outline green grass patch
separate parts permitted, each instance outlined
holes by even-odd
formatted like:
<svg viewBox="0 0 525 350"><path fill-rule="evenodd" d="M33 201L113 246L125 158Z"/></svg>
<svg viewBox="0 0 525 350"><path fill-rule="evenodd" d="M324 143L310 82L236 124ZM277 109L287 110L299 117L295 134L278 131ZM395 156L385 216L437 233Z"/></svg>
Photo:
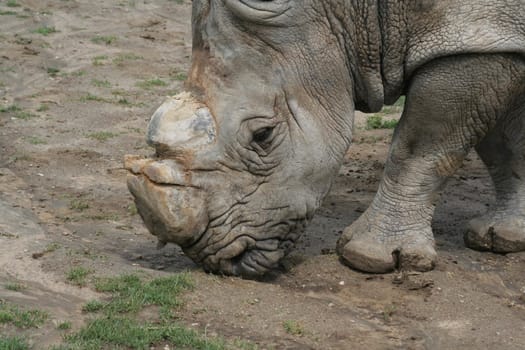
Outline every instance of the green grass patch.
<svg viewBox="0 0 525 350"><path fill-rule="evenodd" d="M23 290L27 288L26 287L24 284L20 283L9 283L5 284L5 289L8 290L18 292Z"/></svg>
<svg viewBox="0 0 525 350"><path fill-rule="evenodd" d="M0 113L5 113L18 112L22 110L19 106L15 105L9 105L11 106L1 107L0 108Z"/></svg>
<svg viewBox="0 0 525 350"><path fill-rule="evenodd" d="M125 98L121 98L117 100L117 103L121 105L125 105L127 106L131 105L131 102Z"/></svg>
<svg viewBox="0 0 525 350"><path fill-rule="evenodd" d="M103 80L93 79L91 83L92 83L93 86L100 87L109 88L113 85L107 80Z"/></svg>
<svg viewBox="0 0 525 350"><path fill-rule="evenodd" d="M19 307L15 305L9 304L3 301L0 301L0 324L10 324L15 326L19 328L36 328L42 325L47 320L48 316L46 312L39 310L24 310Z"/></svg>
<svg viewBox="0 0 525 350"><path fill-rule="evenodd" d="M81 212L89 208L89 203L77 198L70 201L70 203L69 208L73 210Z"/></svg>
<svg viewBox="0 0 525 350"><path fill-rule="evenodd" d="M56 242L54 242L49 244L48 244L45 249L45 253L51 253L61 248L62 247L60 243Z"/></svg>
<svg viewBox="0 0 525 350"><path fill-rule="evenodd" d="M117 41L117 37L113 36L96 36L92 38L91 41L96 44L101 44L110 45Z"/></svg>
<svg viewBox="0 0 525 350"><path fill-rule="evenodd" d="M13 15L17 15L17 12L11 11L0 11L0 15L2 16Z"/></svg>
<svg viewBox="0 0 525 350"><path fill-rule="evenodd" d="M98 312L104 308L105 304L98 300L92 300L83 305L82 310L83 312L90 313Z"/></svg>
<svg viewBox="0 0 525 350"><path fill-rule="evenodd" d="M21 111L17 113L16 113L14 117L18 119L25 120L27 120L38 117L34 114L26 111Z"/></svg>
<svg viewBox="0 0 525 350"><path fill-rule="evenodd" d="M20 7L21 5L16 2L18 1L14 0L8 0L6 4L7 7Z"/></svg>
<svg viewBox="0 0 525 350"><path fill-rule="evenodd" d="M41 104L36 111L39 112L44 112L49 110L49 106L46 104Z"/></svg>
<svg viewBox="0 0 525 350"><path fill-rule="evenodd" d="M49 35L57 32L56 28L54 27L43 26L38 28L33 31L35 33L40 34L44 36L48 36Z"/></svg>
<svg viewBox="0 0 525 350"><path fill-rule="evenodd" d="M48 143L44 140L40 138L33 136L27 139L30 144L35 145L43 145Z"/></svg>
<svg viewBox="0 0 525 350"><path fill-rule="evenodd" d="M99 131L101 132L96 132L88 134L87 137L98 141L100 142L104 142L108 140L117 136L119 136L117 134L107 131Z"/></svg>
<svg viewBox="0 0 525 350"><path fill-rule="evenodd" d="M304 329L302 325L297 321L293 320L285 320L283 323L283 327L285 331L289 334L297 336L300 336L304 334Z"/></svg>
<svg viewBox="0 0 525 350"><path fill-rule="evenodd" d="M71 75L76 77L80 77L85 75L86 73L86 71L82 70L77 70L79 71L72 72Z"/></svg>
<svg viewBox="0 0 525 350"><path fill-rule="evenodd" d="M132 203L127 206L127 211L130 216L133 216L138 214L138 210L135 204L133 203Z"/></svg>
<svg viewBox="0 0 525 350"><path fill-rule="evenodd" d="M72 328L72 323L69 321L65 321L57 324L56 328L59 330L68 330Z"/></svg>
<svg viewBox="0 0 525 350"><path fill-rule="evenodd" d="M92 273L91 270L85 268L81 266L77 267L74 267L70 269L67 273L66 278L69 283L82 287L86 285L87 283L87 279L88 275Z"/></svg>
<svg viewBox="0 0 525 350"><path fill-rule="evenodd" d="M133 53L121 53L123 54L119 54L113 59L113 63L118 66L120 66L124 64L124 62L129 61L131 61L143 59L143 57L135 54Z"/></svg>
<svg viewBox="0 0 525 350"><path fill-rule="evenodd" d="M406 99L406 97L405 96L401 96L394 104L394 106L400 107L404 107Z"/></svg>
<svg viewBox="0 0 525 350"><path fill-rule="evenodd" d="M95 56L92 60L92 64L95 66L100 66L105 64L109 57L106 55L98 55L100 56Z"/></svg>
<svg viewBox="0 0 525 350"><path fill-rule="evenodd" d="M396 311L397 310L397 306L394 304L389 304L391 305L386 305L383 311L383 317L385 321L385 322L389 322Z"/></svg>
<svg viewBox="0 0 525 350"><path fill-rule="evenodd" d="M80 96L80 101L83 102L93 101L98 102L111 102L106 99L102 97L96 95L90 94L92 93L87 93L87 94L81 97Z"/></svg>
<svg viewBox="0 0 525 350"><path fill-rule="evenodd" d="M54 348L55 350L78 349L88 350L111 349L141 349L146 350L156 346L168 345L170 348L204 350L247 349L257 349L255 345L251 346L250 342L240 342L237 338L234 343L228 343L219 338L210 338L194 330L175 324L172 318L163 317L171 310L181 305L179 297L182 292L193 288L193 284L188 274L180 274L148 280L135 274L112 277L100 278L95 281L95 289L99 292L112 294L108 302L93 300L83 306L83 312L100 312L99 316L91 320L78 332L64 336L64 344ZM155 321L146 322L142 319L135 319L141 310L152 305L160 308L160 318Z"/></svg>
<svg viewBox="0 0 525 350"><path fill-rule="evenodd" d="M49 67L48 69L47 67L47 72L49 76L54 77L56 77L60 71L60 69L53 67Z"/></svg>
<svg viewBox="0 0 525 350"><path fill-rule="evenodd" d="M29 350L29 346L24 339L17 337L8 337L0 336L0 349L7 350Z"/></svg>
<svg viewBox="0 0 525 350"><path fill-rule="evenodd" d="M115 348L148 349L154 345L167 342L176 348L201 350L222 350L227 348L225 342L219 339L208 338L199 334L195 331L179 326L167 323L163 324L146 323L142 321L138 321L125 317L108 316L108 317L98 319L91 321L82 329L78 333L71 335L65 337L67 344L73 348L78 348L86 350L96 350L106 348L117 349Z"/></svg>
<svg viewBox="0 0 525 350"><path fill-rule="evenodd" d="M175 78L175 79L179 81L185 81L187 79L187 75L184 73L179 73L173 77Z"/></svg>
<svg viewBox="0 0 525 350"><path fill-rule="evenodd" d="M127 275L111 278L99 279L95 285L96 290L100 292L107 292L112 293L113 297L111 301L106 304L104 310L110 313L122 313L137 312L146 306L156 305L160 307L169 308L177 307L181 304L177 297L184 290L191 289L193 285L187 274L179 274L177 275L154 279L148 282L143 282L137 275Z"/></svg>
<svg viewBox="0 0 525 350"><path fill-rule="evenodd" d="M117 221L121 218L120 217L118 214L114 213L101 213L103 214L99 214L86 216L86 218L93 220L102 221Z"/></svg>
<svg viewBox="0 0 525 350"><path fill-rule="evenodd" d="M187 74L183 72L177 71L179 70L172 70L169 75L171 75L169 76L175 80L180 81L185 81L187 78Z"/></svg>
<svg viewBox="0 0 525 350"><path fill-rule="evenodd" d="M399 121L395 120L383 120L383 117L380 115L372 115L367 118L366 123L366 128L367 130L378 129L392 129L396 127Z"/></svg>
<svg viewBox="0 0 525 350"><path fill-rule="evenodd" d="M136 83L136 87L137 86L144 89L151 89L157 87L163 87L168 85L166 82L158 78L154 78L152 79L141 81Z"/></svg>

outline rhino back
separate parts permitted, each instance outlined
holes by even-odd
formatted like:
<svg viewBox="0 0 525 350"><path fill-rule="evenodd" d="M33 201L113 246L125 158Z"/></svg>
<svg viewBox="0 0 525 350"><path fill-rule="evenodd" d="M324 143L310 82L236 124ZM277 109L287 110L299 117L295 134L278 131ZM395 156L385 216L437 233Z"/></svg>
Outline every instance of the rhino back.
<svg viewBox="0 0 525 350"><path fill-rule="evenodd" d="M438 57L474 53L516 53L525 55L525 0L430 0L412 1L408 0L411 4L408 10L408 44L405 71L406 77L410 77L416 69L427 62Z"/></svg>

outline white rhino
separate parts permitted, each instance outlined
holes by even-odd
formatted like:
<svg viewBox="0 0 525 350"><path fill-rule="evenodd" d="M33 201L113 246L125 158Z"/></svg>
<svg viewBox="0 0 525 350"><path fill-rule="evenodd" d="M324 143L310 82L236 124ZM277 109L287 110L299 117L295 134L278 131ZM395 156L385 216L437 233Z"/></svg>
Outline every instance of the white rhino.
<svg viewBox="0 0 525 350"><path fill-rule="evenodd" d="M367 211L343 232L336 249L345 264L367 272L387 272L399 267L425 271L434 268L436 256L431 225L436 195L446 179L458 169L470 149L474 146L492 174L498 199L492 211L470 223L464 239L468 247L503 253L525 251L525 0L193 0L193 61L184 93L167 101L151 119L147 139L156 149L155 159L128 158L126 167L131 171L128 184L147 227L162 242L178 243L190 257L209 271L248 276L259 275L275 267L290 249L325 197L351 143L354 109L372 113L406 95L405 109L395 133L378 192Z"/></svg>

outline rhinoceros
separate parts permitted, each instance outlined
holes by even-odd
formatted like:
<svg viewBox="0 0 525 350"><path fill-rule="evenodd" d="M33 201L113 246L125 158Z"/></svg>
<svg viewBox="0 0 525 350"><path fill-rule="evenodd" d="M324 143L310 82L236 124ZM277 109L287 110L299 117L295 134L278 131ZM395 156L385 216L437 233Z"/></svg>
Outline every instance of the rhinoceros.
<svg viewBox="0 0 525 350"><path fill-rule="evenodd" d="M382 273L398 269L431 270L437 258L431 224L436 198L442 185L458 168L473 146L487 166L497 193L493 209L480 218L473 219L466 230L465 241L468 247L501 253L525 251L525 0L193 0L192 30L193 34L192 64L183 93L168 99L154 114L148 127L147 142L156 149L154 158L127 157L126 166L130 171L128 185L144 222L161 243L173 242L181 246L186 255L209 271L231 275L258 276L276 267L289 251L326 196L351 143L354 111L374 112L406 95L404 112L395 131L379 188L370 206L340 237L336 250L344 263L363 272Z"/></svg>

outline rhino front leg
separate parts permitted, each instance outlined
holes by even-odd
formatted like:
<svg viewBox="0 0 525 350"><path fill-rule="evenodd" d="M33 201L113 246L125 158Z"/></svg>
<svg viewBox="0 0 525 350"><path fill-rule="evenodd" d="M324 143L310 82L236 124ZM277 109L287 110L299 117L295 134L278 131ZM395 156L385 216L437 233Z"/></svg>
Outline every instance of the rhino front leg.
<svg viewBox="0 0 525 350"><path fill-rule="evenodd" d="M499 253L505 253L521 251L525 250L525 153L525 103L521 107L502 120L494 130L490 132L476 148L480 156L486 164L495 185L496 193L496 203L489 212L482 216L474 219L470 222L464 238L467 246L477 250L489 250Z"/></svg>
<svg viewBox="0 0 525 350"><path fill-rule="evenodd" d="M433 268L437 259L431 225L437 193L448 177L458 169L471 147L481 140L502 116L506 115L523 93L524 65L519 58L508 55L473 55L444 58L433 62L420 69L413 79L408 92L405 110L395 133L382 180L374 200L362 216L346 229L337 244L337 250L344 262L352 267L363 271L380 273L399 268L427 271Z"/></svg>

